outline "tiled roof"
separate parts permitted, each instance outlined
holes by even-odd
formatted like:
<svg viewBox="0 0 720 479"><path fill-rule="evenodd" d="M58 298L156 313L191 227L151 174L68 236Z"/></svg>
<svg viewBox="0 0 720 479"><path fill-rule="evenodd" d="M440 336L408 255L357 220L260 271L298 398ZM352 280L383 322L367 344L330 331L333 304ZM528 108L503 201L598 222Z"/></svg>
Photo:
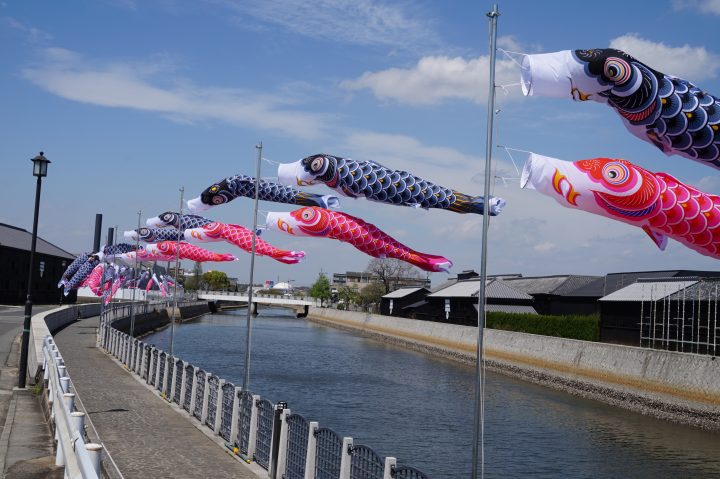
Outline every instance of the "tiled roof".
<svg viewBox="0 0 720 479"><path fill-rule="evenodd" d="M498 280L488 280L486 288L486 297L496 299L511 299L532 300L532 297L508 284L508 281ZM479 289L480 281L475 280L469 281L461 281L453 284L443 289L437 291L429 295L429 297L440 297L444 298L451 297L470 297L477 296Z"/></svg>
<svg viewBox="0 0 720 479"><path fill-rule="evenodd" d="M30 251L32 239L32 233L20 228L0 223L0 246L4 246L21 250ZM37 236L36 253L64 258L72 260L76 257L68 252L44 240Z"/></svg>

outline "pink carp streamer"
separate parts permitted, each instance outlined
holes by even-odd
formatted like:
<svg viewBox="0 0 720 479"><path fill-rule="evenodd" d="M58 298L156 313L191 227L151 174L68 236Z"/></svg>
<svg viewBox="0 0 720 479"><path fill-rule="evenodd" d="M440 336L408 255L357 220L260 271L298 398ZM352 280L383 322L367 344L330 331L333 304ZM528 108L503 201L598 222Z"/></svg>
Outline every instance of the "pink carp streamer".
<svg viewBox="0 0 720 479"><path fill-rule="evenodd" d="M195 240L201 242L207 242L224 241L233 244L250 253L252 249L252 244L253 232L242 226L217 222L211 222L199 228L189 229L185 231L185 237L189 240ZM305 251L290 251L277 248L273 246L256 236L256 254L270 257L282 263L289 264L294 264L300 262L305 256Z"/></svg>
<svg viewBox="0 0 720 479"><path fill-rule="evenodd" d="M95 266L91 272L83 282L80 286L83 287L88 287L96 296L100 296L102 293L100 285L104 272L105 263L100 263L96 266Z"/></svg>
<svg viewBox="0 0 720 479"><path fill-rule="evenodd" d="M521 180L521 187L533 188L559 202L563 206L582 210L630 224L642 228L661 250L665 249L667 238L671 238L704 255L720 259L720 196L706 193L684 183L665 173L653 173L622 159L599 158L568 162L531 153L524 167Z"/></svg>
<svg viewBox="0 0 720 479"><path fill-rule="evenodd" d="M179 258L200 262L218 262L237 261L236 257L232 255L215 253L185 242L179 242L164 241L156 244L152 244L146 245L145 250L151 254L165 255L174 259L178 253L179 246Z"/></svg>
<svg viewBox="0 0 720 479"><path fill-rule="evenodd" d="M267 215L267 228L280 231L295 236L310 236L327 237L349 243L359 250L371 256L379 258L394 258L402 260L414 265L426 271L435 272L447 272L452 265L451 261L444 257L417 252L402 244L373 225L359 218L343 213L316 207L305 207L289 213L279 212L272 212Z"/></svg>

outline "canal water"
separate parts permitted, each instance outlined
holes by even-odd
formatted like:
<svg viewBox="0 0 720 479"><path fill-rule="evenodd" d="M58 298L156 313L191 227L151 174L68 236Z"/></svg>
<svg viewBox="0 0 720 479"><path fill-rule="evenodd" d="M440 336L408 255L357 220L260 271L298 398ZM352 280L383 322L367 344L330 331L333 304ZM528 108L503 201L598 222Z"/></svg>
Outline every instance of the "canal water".
<svg viewBox="0 0 720 479"><path fill-rule="evenodd" d="M253 322L251 353L250 390L274 402L286 400L291 410L336 431L341 436L353 436L355 444L369 445L382 456L397 456L398 462L415 466L435 478L462 478L471 476L475 368L406 350L296 318L283 309L262 309ZM486 379L485 434L485 476L489 478L720 478L720 434L662 421L490 372ZM246 311L212 314L175 327L175 355L240 386L243 379ZM169 351L169 328L145 338L147 342Z"/></svg>

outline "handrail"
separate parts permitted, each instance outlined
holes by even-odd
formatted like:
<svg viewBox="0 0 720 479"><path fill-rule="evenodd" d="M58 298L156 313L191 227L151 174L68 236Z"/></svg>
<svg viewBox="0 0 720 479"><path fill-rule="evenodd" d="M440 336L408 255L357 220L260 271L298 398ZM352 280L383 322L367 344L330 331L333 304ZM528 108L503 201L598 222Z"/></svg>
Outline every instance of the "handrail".
<svg viewBox="0 0 720 479"><path fill-rule="evenodd" d="M100 460L101 448L93 448L93 455L97 456L92 458L87 448L91 445L86 444L83 438L83 430L78 430L78 424L82 424L82 420L77 422L69 418L71 412L75 412L73 403L74 397L64 395L69 392L70 378L61 373L58 362L62 361L58 350L57 355L50 355L50 345L53 344L50 336L46 336L43 347L43 352L48 382L48 399L52 406L52 418L54 422L57 436L57 449L56 464L65 466L65 476L71 478L98 479L100 474ZM67 386L63 387L61 379L68 377Z"/></svg>

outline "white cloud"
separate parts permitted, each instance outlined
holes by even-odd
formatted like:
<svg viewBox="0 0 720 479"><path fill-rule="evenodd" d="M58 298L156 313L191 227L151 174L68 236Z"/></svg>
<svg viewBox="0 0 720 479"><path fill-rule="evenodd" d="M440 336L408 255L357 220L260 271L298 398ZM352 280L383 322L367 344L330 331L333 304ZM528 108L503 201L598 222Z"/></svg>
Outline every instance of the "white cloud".
<svg viewBox="0 0 720 479"><path fill-rule="evenodd" d="M487 102L488 90L489 56L482 56L468 60L460 57L428 56L420 59L416 65L410 68L393 68L377 72L366 72L359 79L342 81L341 86L351 90L370 89L377 98L394 100L402 103L418 105L432 105L448 99L468 100L479 104ZM507 85L519 82L519 70L516 64L510 60L499 59L496 64L496 85ZM508 91L519 93L519 86Z"/></svg>
<svg viewBox="0 0 720 479"><path fill-rule="evenodd" d="M52 35L37 28L25 24L11 17L3 17L2 21L10 27L26 34L28 41L35 43L42 42L46 42L52 40Z"/></svg>
<svg viewBox="0 0 720 479"><path fill-rule="evenodd" d="M311 2L303 0L210 0L211 2L228 8L241 16L237 24L250 28L258 28L253 22L258 20L265 23L278 25L287 30L305 36L329 41L363 45L383 45L401 49L416 48L420 45L436 45L440 42L428 23L413 12L419 7L407 8L397 3L386 3L370 0L318 0Z"/></svg>
<svg viewBox="0 0 720 479"><path fill-rule="evenodd" d="M695 82L703 79L715 77L720 67L720 56L708 51L703 47L692 47L686 44L680 47L672 47L660 42L655 42L644 39L633 32L611 40L610 47L622 50L655 69L667 74L674 75Z"/></svg>
<svg viewBox="0 0 720 479"><path fill-rule="evenodd" d="M675 9L680 10L685 9L698 10L699 12L720 15L720 0L673 0L673 5Z"/></svg>
<svg viewBox="0 0 720 479"><path fill-rule="evenodd" d="M23 76L33 83L51 93L66 99L100 106L125 108L160 113L173 120L186 122L205 121L217 121L272 130L278 130L295 137L312 138L319 136L325 128L325 121L321 115L281 108L287 101L260 95L255 92L239 89L208 87L200 87L178 78L167 80L172 67L168 61L92 65L85 62L79 53L60 48L52 48L44 51L46 60L23 70Z"/></svg>

